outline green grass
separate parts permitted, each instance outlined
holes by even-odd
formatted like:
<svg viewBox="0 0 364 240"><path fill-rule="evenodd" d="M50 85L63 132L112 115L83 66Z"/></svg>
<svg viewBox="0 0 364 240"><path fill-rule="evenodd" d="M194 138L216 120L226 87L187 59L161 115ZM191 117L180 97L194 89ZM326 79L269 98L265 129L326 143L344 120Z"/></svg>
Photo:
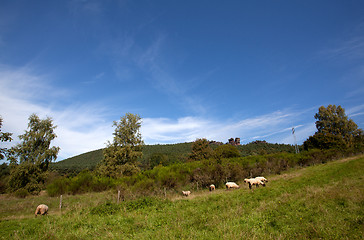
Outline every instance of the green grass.
<svg viewBox="0 0 364 240"><path fill-rule="evenodd" d="M280 175L269 176L267 187L254 188L252 192L241 182L241 189L229 191L221 189L211 193L207 191L193 192L190 197L170 196L166 199L143 198L116 204L116 193L110 192L63 196L63 213L58 210L59 199L42 196L19 199L2 196L0 200L0 239L364 239L364 156L342 161L337 161L286 172ZM44 202L50 206L49 216L34 218L34 212L36 205Z"/></svg>

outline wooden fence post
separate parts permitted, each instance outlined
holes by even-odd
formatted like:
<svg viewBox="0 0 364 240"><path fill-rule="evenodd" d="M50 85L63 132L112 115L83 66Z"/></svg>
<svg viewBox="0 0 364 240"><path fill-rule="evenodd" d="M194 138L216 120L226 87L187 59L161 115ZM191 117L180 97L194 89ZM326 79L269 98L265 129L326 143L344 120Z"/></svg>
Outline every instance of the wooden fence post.
<svg viewBox="0 0 364 240"><path fill-rule="evenodd" d="M62 214L62 195L60 195L60 201L59 208Z"/></svg>

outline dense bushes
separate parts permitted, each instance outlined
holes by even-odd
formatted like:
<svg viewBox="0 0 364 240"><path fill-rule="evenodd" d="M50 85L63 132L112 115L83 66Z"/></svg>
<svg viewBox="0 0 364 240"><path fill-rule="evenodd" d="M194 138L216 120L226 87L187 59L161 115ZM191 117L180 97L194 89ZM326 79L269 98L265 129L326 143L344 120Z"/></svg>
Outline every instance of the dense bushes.
<svg viewBox="0 0 364 240"><path fill-rule="evenodd" d="M323 163L349 155L352 153L335 150L315 150L305 151L299 154L289 153L278 153L245 157L225 158L212 158L184 163L179 163L167 166L160 165L151 170L147 170L133 175L117 179L105 178L100 177L87 170L82 172L75 177L71 178L59 177L52 181L47 187L47 191L50 196L56 196L62 194L75 194L96 191L101 191L116 188L121 191L121 195L122 199L132 199L143 196L162 195L168 192L180 192L181 189L189 190L197 189L195 187L204 188L213 183L219 188L223 187L226 181L231 181L242 182L243 178L254 177L261 175L267 175L278 174L291 168L300 167Z"/></svg>
<svg viewBox="0 0 364 240"><path fill-rule="evenodd" d="M80 172L76 177L71 178L61 177L57 178L51 183L47 185L47 192L49 196L56 196L67 193L70 194L76 194L90 192L97 192L104 191L111 188L115 186L115 180L111 179L112 178L99 177L87 170Z"/></svg>
<svg viewBox="0 0 364 240"><path fill-rule="evenodd" d="M34 164L25 162L25 163L21 164L11 167L9 180L8 185L10 191L15 192L21 190L25 190L31 194L38 194L41 190L48 174ZM24 191L19 191L22 192Z"/></svg>

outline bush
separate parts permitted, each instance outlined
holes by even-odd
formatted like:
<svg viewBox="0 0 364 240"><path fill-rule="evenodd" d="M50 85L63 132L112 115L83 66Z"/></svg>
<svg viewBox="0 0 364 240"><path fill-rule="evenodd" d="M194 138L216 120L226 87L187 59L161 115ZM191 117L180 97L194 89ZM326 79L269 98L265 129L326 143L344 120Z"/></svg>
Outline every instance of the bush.
<svg viewBox="0 0 364 240"><path fill-rule="evenodd" d="M317 133L309 137L304 143L304 149L306 150L315 149L322 149L320 150L327 149L331 149L344 150L347 146L347 145L342 136L336 135L329 133Z"/></svg>
<svg viewBox="0 0 364 240"><path fill-rule="evenodd" d="M19 189L26 189L29 193L36 194L41 190L41 186L43 183L45 179L45 173L42 172L38 167L33 164L25 163L24 163L12 167L10 176L9 181L9 190L13 192L17 191Z"/></svg>
<svg viewBox="0 0 364 240"><path fill-rule="evenodd" d="M109 189L115 186L114 180L110 178L104 177L94 177L92 185L92 190L98 192L104 191Z"/></svg>
<svg viewBox="0 0 364 240"><path fill-rule="evenodd" d="M59 177L61 178L56 178L53 182L47 185L47 189L46 189L49 196L53 197L61 195L66 193L68 190L70 184L70 180L69 179L64 177Z"/></svg>
<svg viewBox="0 0 364 240"><path fill-rule="evenodd" d="M89 192L93 189L91 187L93 180L93 175L87 170L88 171L83 171L80 173L75 177L70 180L70 184L68 189L70 193L75 194L80 193L84 193Z"/></svg>
<svg viewBox="0 0 364 240"><path fill-rule="evenodd" d="M214 150L214 157L218 159L225 158L229 158L240 157L241 155L238 149L234 146L230 144L226 144L218 147Z"/></svg>
<svg viewBox="0 0 364 240"><path fill-rule="evenodd" d="M153 153L150 158L149 161L149 168L152 169L156 166L161 165L165 166L169 164L169 160L167 155L160 153Z"/></svg>
<svg viewBox="0 0 364 240"><path fill-rule="evenodd" d="M26 189L22 188L17 190L14 192L14 195L19 198L24 198L29 195L29 193Z"/></svg>

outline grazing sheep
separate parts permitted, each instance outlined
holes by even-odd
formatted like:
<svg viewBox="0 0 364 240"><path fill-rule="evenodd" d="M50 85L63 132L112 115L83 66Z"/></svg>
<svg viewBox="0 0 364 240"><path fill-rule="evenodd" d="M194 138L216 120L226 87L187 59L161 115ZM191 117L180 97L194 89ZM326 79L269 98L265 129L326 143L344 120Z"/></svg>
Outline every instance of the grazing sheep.
<svg viewBox="0 0 364 240"><path fill-rule="evenodd" d="M239 188L241 187L234 182L227 182L226 185L227 190L228 189L233 188Z"/></svg>
<svg viewBox="0 0 364 240"><path fill-rule="evenodd" d="M38 214L44 215L48 213L48 206L44 204L39 205L36 209L35 214L36 217Z"/></svg>
<svg viewBox="0 0 364 240"><path fill-rule="evenodd" d="M257 187L259 187L259 185L261 185L265 186L265 183L264 182L260 180L255 178L250 178L252 179L244 179L244 182L249 184L249 188L251 189L253 184L254 185Z"/></svg>
<svg viewBox="0 0 364 240"><path fill-rule="evenodd" d="M215 189L215 185L213 184L212 183L209 187L210 192L211 191L214 191Z"/></svg>
<svg viewBox="0 0 364 240"><path fill-rule="evenodd" d="M255 179L257 179L263 182L268 182L268 180L266 178L262 177L255 177Z"/></svg>
<svg viewBox="0 0 364 240"><path fill-rule="evenodd" d="M189 191L182 191L183 196L189 197L188 196L192 193Z"/></svg>

